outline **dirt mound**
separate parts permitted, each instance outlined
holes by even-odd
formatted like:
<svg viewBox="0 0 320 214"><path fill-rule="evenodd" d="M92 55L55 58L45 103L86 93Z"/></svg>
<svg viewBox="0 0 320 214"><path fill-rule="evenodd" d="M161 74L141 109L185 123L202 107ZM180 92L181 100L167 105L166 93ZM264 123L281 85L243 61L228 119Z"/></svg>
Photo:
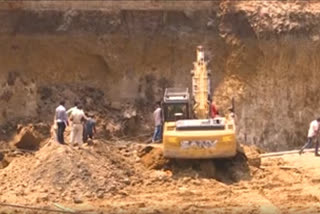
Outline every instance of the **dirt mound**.
<svg viewBox="0 0 320 214"><path fill-rule="evenodd" d="M292 206L299 208L306 199L311 197L313 203L317 203L319 197L314 186L319 184L317 162L313 155L309 157L305 154L305 159L301 160L302 156L294 155L291 159L277 158L264 158L260 169L249 164L248 158L240 153L232 159L221 159L212 161L192 160L172 160L163 162L160 150L135 141L113 141L93 140L93 145L80 148L48 142L45 146L32 154L20 153L5 153L5 159L8 154L15 157L6 168L0 170L0 201L4 203L25 204L41 207L53 207L55 202L75 210L88 206L101 209L105 213L212 213L248 213L261 213L266 203L284 208ZM306 166L305 161L310 161L314 166L313 171L307 172L299 166ZM209 177L214 165L215 180ZM224 206L227 197L229 206ZM3 213L14 213L12 209ZM257 199L248 204L252 198ZM309 189L304 187L313 184ZM196 202L199 207L193 207ZM215 208L208 211L208 207ZM15 213L21 213L20 209ZM75 203L84 203L79 205Z"/></svg>
<svg viewBox="0 0 320 214"><path fill-rule="evenodd" d="M237 182L241 180L247 180L251 178L250 167L259 167L261 162L257 148L246 146L233 158L218 159L208 160L199 160L177 159L166 159L163 155L163 151L161 147L157 147L147 146L140 150L141 162L146 168L151 169L161 169L165 170L169 169L172 173L174 177L189 177L196 178L200 177L205 178L214 178L225 183Z"/></svg>
<svg viewBox="0 0 320 214"><path fill-rule="evenodd" d="M1 182L0 189L0 200L13 202L17 201L25 203L45 203L49 201L59 202L86 201L95 200L109 196L118 192L127 185L130 184L130 177L133 173L131 166L126 164L122 157L116 153L112 146L99 142L95 142L95 146L91 147L76 148L51 142L49 142L33 155L23 155L13 160L8 167L0 171ZM29 197L22 197L27 195Z"/></svg>
<svg viewBox="0 0 320 214"><path fill-rule="evenodd" d="M149 146L144 148L140 151L141 160L142 164L148 168L149 169L162 169L167 163L168 165L169 160L164 157L162 148L155 148L153 147Z"/></svg>
<svg viewBox="0 0 320 214"><path fill-rule="evenodd" d="M153 185L166 188L176 184L187 185L190 180L195 181L205 179L229 184L240 181L251 179L251 167L248 163L246 157L240 154L231 159L205 160L169 160L164 158L160 147L155 148L141 145L134 142L111 142L99 140L94 140L92 146L73 147L68 145L61 145L48 139L46 144L37 151L31 154L27 153L16 153L10 161L9 165L0 171L0 201L13 203L32 204L46 204L54 202L67 203L74 203L95 201L105 198L112 198L121 195L128 195L131 191L135 191L140 188L148 188Z"/></svg>

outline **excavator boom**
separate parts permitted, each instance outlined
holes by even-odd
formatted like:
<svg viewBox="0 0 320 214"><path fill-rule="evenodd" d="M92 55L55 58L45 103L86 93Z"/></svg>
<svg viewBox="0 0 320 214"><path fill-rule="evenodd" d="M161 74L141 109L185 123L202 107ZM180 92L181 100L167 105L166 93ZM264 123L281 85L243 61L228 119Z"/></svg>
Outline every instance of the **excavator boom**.
<svg viewBox="0 0 320 214"><path fill-rule="evenodd" d="M209 107L208 98L210 95L210 81L207 68L207 63L204 59L204 51L201 45L197 49L197 60L194 64L194 68L191 72L192 76L192 83L194 102L193 110L194 112L195 118L199 119L203 119L208 118Z"/></svg>

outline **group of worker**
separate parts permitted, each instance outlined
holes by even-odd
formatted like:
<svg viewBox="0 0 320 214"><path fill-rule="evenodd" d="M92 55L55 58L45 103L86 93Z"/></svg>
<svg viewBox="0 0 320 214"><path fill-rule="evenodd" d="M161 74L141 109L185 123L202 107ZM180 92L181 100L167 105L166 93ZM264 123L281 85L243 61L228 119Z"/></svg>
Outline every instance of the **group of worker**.
<svg viewBox="0 0 320 214"><path fill-rule="evenodd" d="M66 111L65 105L65 101L61 101L59 106L56 108L55 115L55 125L57 126L56 137L57 141L61 144L65 144L64 136L65 128L71 124L70 144L74 145L82 145L82 143L87 141L88 138L93 139L93 137L96 132L96 125L95 127L96 122L92 114L85 114L79 102L75 102L75 106Z"/></svg>
<svg viewBox="0 0 320 214"><path fill-rule="evenodd" d="M57 141L61 144L65 144L64 135L65 130L68 125L70 120L71 126L71 131L70 140L71 144L75 145L76 144L80 145L88 139L93 139L93 137L96 132L96 122L91 114L85 114L79 102L75 102L75 106L66 111L65 105L65 101L61 101L55 112L55 121L57 128L56 137L57 135ZM320 117L311 122L309 128L307 141L304 146L300 149L299 154L301 155L306 148L310 148L312 145L312 141L316 139L315 155L320 156L319 152L318 154L319 144L318 138L320 135ZM154 135L153 133L152 142L156 142L161 141L162 135L162 117L161 102L157 102L155 112L154 110L153 115L155 126ZM212 100L210 107L210 115L212 119L219 116L218 110L213 101ZM233 110L229 109L229 114L234 120L234 114Z"/></svg>

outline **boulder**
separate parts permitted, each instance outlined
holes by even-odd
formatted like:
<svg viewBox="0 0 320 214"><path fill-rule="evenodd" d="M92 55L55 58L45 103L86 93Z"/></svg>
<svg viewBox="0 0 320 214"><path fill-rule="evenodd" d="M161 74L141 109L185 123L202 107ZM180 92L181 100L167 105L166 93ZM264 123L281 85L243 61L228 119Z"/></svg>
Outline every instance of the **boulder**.
<svg viewBox="0 0 320 214"><path fill-rule="evenodd" d="M12 140L12 145L17 148L21 149L32 150L36 150L39 148L41 140L37 135L33 129L29 127L25 127L20 130L20 131L15 137L13 141Z"/></svg>

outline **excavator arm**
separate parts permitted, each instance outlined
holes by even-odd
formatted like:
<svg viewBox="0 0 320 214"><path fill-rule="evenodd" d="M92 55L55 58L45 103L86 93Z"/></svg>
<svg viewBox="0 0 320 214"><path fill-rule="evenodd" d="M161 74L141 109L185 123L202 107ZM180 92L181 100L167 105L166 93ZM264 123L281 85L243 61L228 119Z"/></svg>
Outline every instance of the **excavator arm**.
<svg viewBox="0 0 320 214"><path fill-rule="evenodd" d="M191 72L192 76L193 97L194 101L193 108L194 117L198 119L206 119L209 117L209 113L210 103L208 103L208 98L210 95L210 83L209 74L207 68L207 63L204 59L204 51L202 46L198 46L197 49L197 60L194 64L194 68Z"/></svg>

